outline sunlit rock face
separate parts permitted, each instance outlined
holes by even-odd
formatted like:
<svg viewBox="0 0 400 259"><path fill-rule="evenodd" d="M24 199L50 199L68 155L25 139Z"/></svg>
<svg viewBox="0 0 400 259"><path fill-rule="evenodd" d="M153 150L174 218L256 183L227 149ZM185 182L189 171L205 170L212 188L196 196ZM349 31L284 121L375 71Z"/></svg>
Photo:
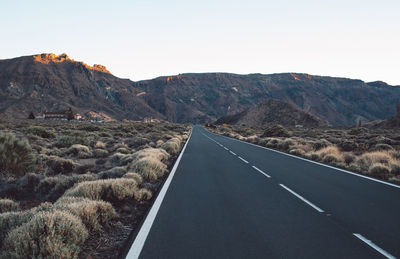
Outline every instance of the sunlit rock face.
<svg viewBox="0 0 400 259"><path fill-rule="evenodd" d="M110 74L110 70L109 72L104 65L95 64L92 66L90 66L83 62L79 62L72 59L66 54L65 53L58 55L51 53L43 53L45 54L40 54L33 56L34 61L37 62L44 64L54 63L71 62L77 63L82 65L83 66L88 69Z"/></svg>

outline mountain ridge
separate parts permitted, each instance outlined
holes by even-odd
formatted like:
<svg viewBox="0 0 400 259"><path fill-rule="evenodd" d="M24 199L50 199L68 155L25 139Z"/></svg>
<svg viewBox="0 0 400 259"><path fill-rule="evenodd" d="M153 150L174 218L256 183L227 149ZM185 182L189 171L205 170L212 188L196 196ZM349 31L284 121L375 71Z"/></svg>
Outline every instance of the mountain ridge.
<svg viewBox="0 0 400 259"><path fill-rule="evenodd" d="M266 75L258 73L244 75L228 73L187 73L170 76L161 76L153 79L137 81L115 77L104 66L98 65L90 66L72 59L65 54L39 54L11 59L0 60L0 116L4 118L25 117L32 110L37 112L71 107L80 112L96 111L103 112L116 119L130 119L134 120L152 117L177 122L201 123L214 121L221 117L238 113L255 106L270 98L277 99L289 103L302 110L329 122L333 125L353 125L360 119L366 121L389 118L395 114L395 110L391 103L397 103L400 98L400 87L392 86L378 81L366 83L362 80L311 75L303 73L279 73ZM43 62L34 62L35 57Z"/></svg>

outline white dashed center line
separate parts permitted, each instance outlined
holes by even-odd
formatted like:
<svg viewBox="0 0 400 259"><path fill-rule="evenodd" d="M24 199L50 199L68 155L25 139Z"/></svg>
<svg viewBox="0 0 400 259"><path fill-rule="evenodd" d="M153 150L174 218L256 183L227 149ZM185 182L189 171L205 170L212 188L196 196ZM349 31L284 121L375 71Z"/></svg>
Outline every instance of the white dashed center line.
<svg viewBox="0 0 400 259"><path fill-rule="evenodd" d="M360 234L356 233L353 233L354 237L355 236L362 241L380 253L386 257L387 258L394 259L397 258L387 252L376 245L370 240L369 240Z"/></svg>
<svg viewBox="0 0 400 259"><path fill-rule="evenodd" d="M246 163L250 163L248 161L239 156L238 157L239 159Z"/></svg>
<svg viewBox="0 0 400 259"><path fill-rule="evenodd" d="M271 178L271 176L267 174L260 169L255 166L252 166L253 168L265 176L269 178Z"/></svg>
<svg viewBox="0 0 400 259"><path fill-rule="evenodd" d="M237 154L231 151L230 152L231 154L235 155Z"/></svg>
<svg viewBox="0 0 400 259"><path fill-rule="evenodd" d="M321 213L324 212L324 211L300 195L290 189L284 185L282 184L278 184L282 187L288 191L301 200L306 203L310 206L316 210Z"/></svg>

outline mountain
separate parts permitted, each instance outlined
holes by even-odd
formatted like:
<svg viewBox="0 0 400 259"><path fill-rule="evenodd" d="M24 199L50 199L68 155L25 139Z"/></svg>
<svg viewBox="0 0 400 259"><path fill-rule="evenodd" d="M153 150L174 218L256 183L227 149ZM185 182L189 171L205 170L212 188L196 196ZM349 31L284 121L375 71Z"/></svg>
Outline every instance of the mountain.
<svg viewBox="0 0 400 259"><path fill-rule="evenodd" d="M396 115L385 120L374 122L370 123L370 125L366 125L374 128L382 128L391 129L395 128L399 129L400 127L400 102L398 102L396 108L397 113Z"/></svg>
<svg viewBox="0 0 400 259"><path fill-rule="evenodd" d="M300 109L327 121L333 125L353 125L360 119L366 121L384 119L394 115L396 109L390 104L397 103L400 98L400 87L391 86L381 82L366 83L358 80L290 73L265 75L261 74L242 75L225 73L193 73L161 77L136 82L115 77L102 65L89 66L82 62L77 62L65 55L39 54L0 61L0 118L26 118L30 112L62 110L70 107L81 113L95 112L99 114L105 114L116 119L139 119L150 117L178 122L190 122L195 123L210 122L224 116L236 114L255 106L268 98L278 99L291 104Z"/></svg>
<svg viewBox="0 0 400 259"><path fill-rule="evenodd" d="M289 73L268 75L258 74L243 75L223 73L202 73L198 74L183 74L176 76L164 77L138 82L135 85L143 90L147 94L142 96L148 104L164 115L170 120L181 122L186 121L196 122L213 121L223 116L236 114L254 106L269 98L278 99L294 105L298 108L329 122L333 125L354 125L360 119L366 121L386 118L395 114L395 109L391 104L397 102L400 98L400 87L386 85L381 83L366 83L360 80Z"/></svg>
<svg viewBox="0 0 400 259"><path fill-rule="evenodd" d="M103 66L99 65L90 66L82 62L78 62L71 59L65 54L60 55L48 54L34 55L0 61L0 117L5 118L26 118L31 110L35 113L46 111L54 111L63 110L70 107L74 110L83 113L93 112L104 113L116 119L140 119L144 117L151 117L164 118L164 116L148 105L142 98L138 97L139 91L132 86L132 81L115 77Z"/></svg>
<svg viewBox="0 0 400 259"><path fill-rule="evenodd" d="M286 126L294 126L299 124L308 127L321 127L328 126L327 122L320 119L315 116L301 110L295 106L279 100L273 99L268 99L256 106L234 115L229 115L221 118L216 121L216 124L234 124L239 125L244 124L248 126L256 126L256 127L274 124L280 124Z"/></svg>

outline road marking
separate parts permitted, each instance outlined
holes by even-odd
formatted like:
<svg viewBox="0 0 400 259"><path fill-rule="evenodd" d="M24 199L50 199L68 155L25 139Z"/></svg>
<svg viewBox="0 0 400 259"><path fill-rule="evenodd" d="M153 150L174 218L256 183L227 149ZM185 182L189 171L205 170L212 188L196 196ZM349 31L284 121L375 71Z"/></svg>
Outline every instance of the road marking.
<svg viewBox="0 0 400 259"><path fill-rule="evenodd" d="M353 233L354 237L355 236L362 241L380 253L387 258L393 259L397 258L395 257L381 248L376 245L370 240L366 239L365 237L360 234L356 233Z"/></svg>
<svg viewBox="0 0 400 259"><path fill-rule="evenodd" d="M238 157L239 159L246 163L250 163L248 161L239 156Z"/></svg>
<svg viewBox="0 0 400 259"><path fill-rule="evenodd" d="M224 147L222 147L226 150L230 150L228 148Z"/></svg>
<svg viewBox="0 0 400 259"><path fill-rule="evenodd" d="M190 139L193 131L193 129L183 148L172 169L162 188L157 197L148 214L129 251L126 258L131 259L136 259L139 257L151 228L154 221L157 215L159 209L168 189L176 171L181 159L183 154Z"/></svg>
<svg viewBox="0 0 400 259"><path fill-rule="evenodd" d="M324 212L324 211L300 195L293 191L289 188L282 184L278 184L282 187L294 195L301 200L306 203L310 206L314 208L316 210L321 213Z"/></svg>
<svg viewBox="0 0 400 259"><path fill-rule="evenodd" d="M230 151L231 154L236 155L238 155L232 151Z"/></svg>
<svg viewBox="0 0 400 259"><path fill-rule="evenodd" d="M255 166L252 166L253 168L265 176L269 178L271 178L271 176L267 174Z"/></svg>
<svg viewBox="0 0 400 259"><path fill-rule="evenodd" d="M341 172L359 177L366 179L383 184L400 189L400 186L387 182L377 179L373 178L360 174L349 171L344 169L338 168L318 162L314 161L304 158L289 154L279 151L265 147L239 140L225 136L210 132L212 134L232 140L240 142L260 148L264 149L281 154L298 159L312 163L325 167L333 169Z"/></svg>

